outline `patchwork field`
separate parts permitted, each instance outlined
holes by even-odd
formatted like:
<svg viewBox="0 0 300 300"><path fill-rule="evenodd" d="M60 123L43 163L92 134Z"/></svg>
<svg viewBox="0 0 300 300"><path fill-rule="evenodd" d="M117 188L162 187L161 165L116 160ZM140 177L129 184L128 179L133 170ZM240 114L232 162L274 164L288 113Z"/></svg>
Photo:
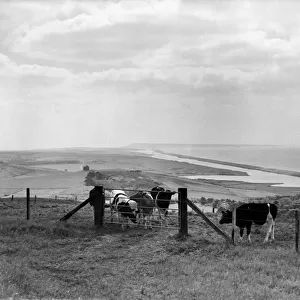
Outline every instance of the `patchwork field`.
<svg viewBox="0 0 300 300"><path fill-rule="evenodd" d="M266 184L255 184L240 182L231 182L207 180L193 180L180 178L184 175L216 175L220 174L239 175L240 172L221 169L217 169L199 165L195 165L187 163L155 159L142 154L135 153L128 149L61 149L63 150L8 152L0 152L0 197L15 195L20 196L24 195L26 187L33 189L32 194L38 197L56 196L61 198L84 199L90 189L85 183L87 172L80 169L82 163L88 165L90 169L104 173L127 171L126 176L123 175L122 179L115 174L114 179L110 181L106 181L105 184L115 188L130 188L134 186L138 189L143 188L150 189L154 184L161 184L175 190L180 187L187 187L189 198L199 198L204 197L218 199L232 199L239 200L251 197L282 195L294 195L300 192L300 188L287 188L273 187ZM133 171L140 171L137 176Z"/></svg>

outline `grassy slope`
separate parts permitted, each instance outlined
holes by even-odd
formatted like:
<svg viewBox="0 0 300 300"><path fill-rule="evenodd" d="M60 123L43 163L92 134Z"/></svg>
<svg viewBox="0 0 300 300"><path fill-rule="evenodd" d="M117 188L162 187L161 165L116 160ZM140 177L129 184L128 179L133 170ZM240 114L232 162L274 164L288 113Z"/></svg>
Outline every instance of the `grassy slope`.
<svg viewBox="0 0 300 300"><path fill-rule="evenodd" d="M292 213L282 211L278 216L276 236L277 240L271 244L262 244L263 232L254 234L252 244L243 243L234 247L228 247L222 239L196 216L189 216L189 231L191 235L187 240L181 240L176 237L177 230L159 230L147 231L143 229L131 228L123 232L116 226L108 225L103 229L94 229L92 208L88 205L72 217L65 226L57 221L67 211L74 207L74 203L50 200L40 200L36 203L32 203L32 219L28 222L24 220L25 212L24 200L0 200L0 298L13 297L17 299L31 298L74 299L189 299L299 299L300 295L299 255L293 251L293 220ZM217 223L217 215L211 215L212 219Z"/></svg>

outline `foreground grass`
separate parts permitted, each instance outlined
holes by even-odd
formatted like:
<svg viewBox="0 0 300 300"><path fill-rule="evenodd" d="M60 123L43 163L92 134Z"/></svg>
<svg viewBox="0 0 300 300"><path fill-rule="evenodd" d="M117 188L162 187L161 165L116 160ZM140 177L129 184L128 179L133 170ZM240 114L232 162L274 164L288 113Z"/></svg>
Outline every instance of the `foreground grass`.
<svg viewBox="0 0 300 300"><path fill-rule="evenodd" d="M293 250L293 219L286 214L278 221L277 242L262 245L263 232L253 235L253 244L242 243L231 248L196 216L190 216L189 226L191 235L185 240L180 240L175 231L159 230L148 231L137 228L131 228L123 232L117 226L107 226L103 229L94 229L91 206L87 206L77 213L65 225L57 221L67 211L74 207L74 203L41 200L32 205L32 220L26 222L24 201L16 201L0 200L0 298L29 299L142 299L286 299L299 299L300 293L299 255Z"/></svg>

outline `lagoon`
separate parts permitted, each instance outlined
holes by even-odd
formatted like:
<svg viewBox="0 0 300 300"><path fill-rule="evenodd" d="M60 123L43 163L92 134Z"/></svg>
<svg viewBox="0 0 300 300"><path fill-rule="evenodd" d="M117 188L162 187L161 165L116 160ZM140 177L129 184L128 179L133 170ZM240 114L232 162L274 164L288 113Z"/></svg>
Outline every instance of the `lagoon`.
<svg viewBox="0 0 300 300"><path fill-rule="evenodd" d="M175 155L165 154L154 151L155 150L146 149L144 150L138 150L138 152L143 153L149 155L154 158L188 163L196 165L201 165L210 167L214 168L225 169L243 172L247 172L248 176L239 176L217 175L202 175L182 176L183 178L194 179L208 179L215 180L236 181L240 181L252 183L267 183L273 186L284 187L300 187L300 177L291 176L287 175L268 172L261 171L238 167L236 167L220 164L201 161L194 159L186 158L182 158Z"/></svg>

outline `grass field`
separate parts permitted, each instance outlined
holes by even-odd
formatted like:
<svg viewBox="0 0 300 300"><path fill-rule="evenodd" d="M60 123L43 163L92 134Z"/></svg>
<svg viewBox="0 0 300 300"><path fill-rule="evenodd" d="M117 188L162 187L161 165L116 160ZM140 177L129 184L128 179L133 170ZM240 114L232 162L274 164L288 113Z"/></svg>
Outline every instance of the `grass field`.
<svg viewBox="0 0 300 300"><path fill-rule="evenodd" d="M272 243L262 244L264 229L254 228L253 241L250 245L245 241L236 246L230 246L196 215L189 214L189 237L183 240L178 238L176 230L155 229L151 231L138 228L129 228L124 232L117 226L107 225L102 229L93 228L93 209L88 205L78 212L65 224L58 222L59 218L76 205L74 202L39 199L31 204L31 220L25 221L25 199L1 199L0 207L0 298L27 299L224 299L300 299L300 258L294 249L294 225L293 212L286 210L279 212L275 235L276 241ZM285 199L286 207L292 207L293 199ZM217 224L217 214L209 214L210 218ZM230 234L230 225L224 229Z"/></svg>

